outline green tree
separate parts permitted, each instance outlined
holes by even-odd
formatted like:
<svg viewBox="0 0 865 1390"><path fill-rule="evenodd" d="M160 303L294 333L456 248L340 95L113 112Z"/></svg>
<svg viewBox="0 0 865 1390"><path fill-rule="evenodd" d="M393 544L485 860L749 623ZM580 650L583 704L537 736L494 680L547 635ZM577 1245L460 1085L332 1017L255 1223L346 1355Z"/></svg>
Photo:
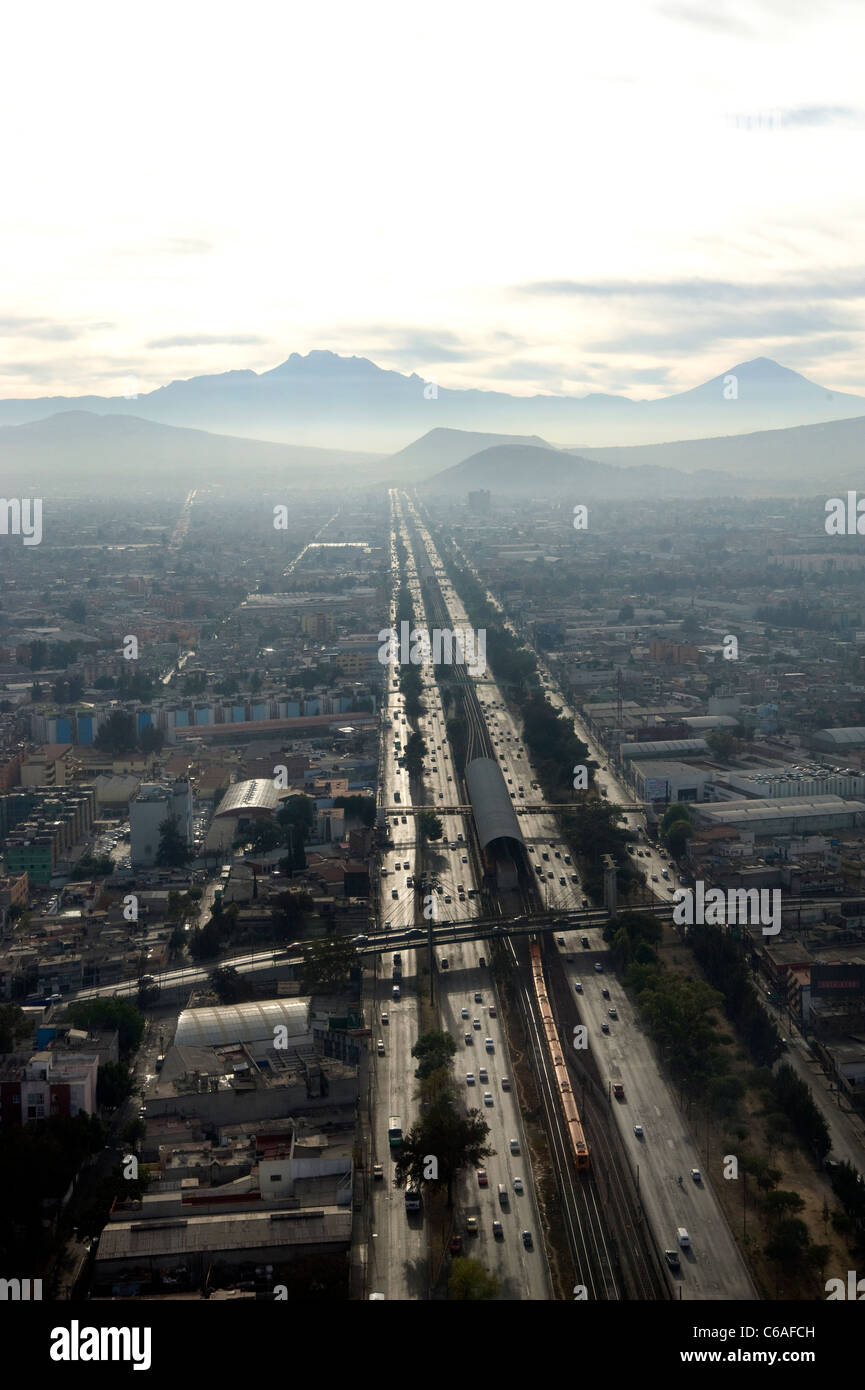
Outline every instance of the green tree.
<svg viewBox="0 0 865 1390"><path fill-rule="evenodd" d="M808 1228L802 1220L795 1218L789 1218L779 1222L770 1240L765 1247L767 1257L786 1270L792 1272L801 1266L810 1242Z"/></svg>
<svg viewBox="0 0 865 1390"><path fill-rule="evenodd" d="M139 1010L127 1000L101 998L92 1000L74 1002L66 1008L65 1013L72 1025L81 1029L117 1031L120 1057L126 1059L139 1048L145 1027L145 1021Z"/></svg>
<svg viewBox="0 0 865 1390"><path fill-rule="evenodd" d="M456 1257L452 1263L448 1285L448 1299L455 1301L488 1301L496 1299L501 1291L502 1285L497 1276L488 1271L476 1260L466 1257Z"/></svg>
<svg viewBox="0 0 865 1390"><path fill-rule="evenodd" d="M350 970L357 965L357 949L345 938L328 941L317 941L306 943L302 949L303 960L301 986L303 992L307 993L346 983Z"/></svg>
<svg viewBox="0 0 865 1390"><path fill-rule="evenodd" d="M806 1203L798 1193L778 1189L768 1193L763 1200L762 1205L763 1211L770 1223L803 1211Z"/></svg>
<svg viewBox="0 0 865 1390"><path fill-rule="evenodd" d="M446 1191L448 1204L452 1205L453 1182L463 1168L480 1166L494 1151L488 1144L489 1128L478 1111L472 1108L466 1115L459 1114L452 1102L446 1095L421 1116L405 1138L395 1165L394 1180L396 1187L410 1186L419 1190L425 1187ZM436 1177L429 1176L428 1157L434 1154L438 1163Z"/></svg>
<svg viewBox="0 0 865 1390"><path fill-rule="evenodd" d="M118 1108L133 1092L135 1083L134 1077L126 1063L105 1062L99 1065L97 1080L97 1104L114 1109Z"/></svg>
<svg viewBox="0 0 865 1390"><path fill-rule="evenodd" d="M212 959L219 955L222 945L222 935L217 921L212 917L204 926L191 934L187 947L190 957L197 962Z"/></svg>
<svg viewBox="0 0 865 1390"><path fill-rule="evenodd" d="M443 824L441 819L434 810L428 808L421 811L417 817L417 823L422 838L427 841L436 842L441 840L443 835Z"/></svg>
<svg viewBox="0 0 865 1390"><path fill-rule="evenodd" d="M152 726L145 726L141 731L139 737L139 746L142 753L149 754L161 752L165 742L165 736L163 731Z"/></svg>
<svg viewBox="0 0 865 1390"><path fill-rule="evenodd" d="M221 1004L229 1005L241 1002L249 997L249 992L242 978L234 967L226 966L215 969L210 976L210 983Z"/></svg>
<svg viewBox="0 0 865 1390"><path fill-rule="evenodd" d="M0 1054L15 1051L17 1042L31 1036L33 1032L33 1024L28 1021L21 1008L14 1004L2 1004L0 1008Z"/></svg>
<svg viewBox="0 0 865 1390"><path fill-rule="evenodd" d="M431 1032L420 1036L411 1049L411 1055L420 1062L415 1075L422 1079L440 1068L449 1066L456 1051L456 1045L451 1035L445 1032Z"/></svg>
<svg viewBox="0 0 865 1390"><path fill-rule="evenodd" d="M419 733L413 732L409 737L405 746L404 755L405 766L410 777L419 777L423 771L423 764L427 749L425 741Z"/></svg>
<svg viewBox="0 0 865 1390"><path fill-rule="evenodd" d="M274 820L262 820L255 823L248 837L254 854L264 854L282 845L285 840L285 830Z"/></svg>
<svg viewBox="0 0 865 1390"><path fill-rule="evenodd" d="M135 722L133 715L124 711L115 710L100 725L93 743L99 751L115 756L133 752L137 746L137 740Z"/></svg>
<svg viewBox="0 0 865 1390"><path fill-rule="evenodd" d="M160 837L156 857L156 864L162 867L184 867L193 856L191 851L185 839L180 832L177 817L170 814L159 826Z"/></svg>

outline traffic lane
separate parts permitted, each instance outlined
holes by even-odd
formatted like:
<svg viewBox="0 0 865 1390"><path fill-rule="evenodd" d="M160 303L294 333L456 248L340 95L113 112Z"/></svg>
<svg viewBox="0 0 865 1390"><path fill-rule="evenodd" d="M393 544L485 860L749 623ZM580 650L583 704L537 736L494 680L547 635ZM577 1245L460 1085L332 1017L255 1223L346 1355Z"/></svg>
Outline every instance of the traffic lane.
<svg viewBox="0 0 865 1390"><path fill-rule="evenodd" d="M678 1278L668 1269L670 1281L682 1284L682 1298L754 1298L754 1292L720 1208L710 1188L690 1178L691 1169L702 1167L699 1151L648 1048L647 1041L622 988L614 976L594 971L594 959L587 953L592 965L591 975L577 975L576 964L565 971L601 1080L611 1101L612 1111L635 1177L638 1169L641 1200L660 1249L678 1248L677 1230L681 1225L689 1231L693 1249ZM612 1098L612 1085L621 1081L625 1097L621 1100ZM634 1125L642 1126L643 1138L635 1136ZM583 987L579 995L574 988L578 977ZM610 1018L609 1009L616 1009L616 1019ZM602 997L606 987L611 998Z"/></svg>
<svg viewBox="0 0 865 1390"><path fill-rule="evenodd" d="M542 1245L533 1176L514 1089L502 1090L502 1077L511 1080L510 1063L499 1025L501 1015L488 970L478 966L478 947L466 944L456 948L457 975L451 970L439 973L439 994L443 1016L457 1044L454 1067L458 1090L463 1090L467 1107L479 1109L490 1130L489 1142L496 1152L486 1163L489 1188L479 1188L476 1169L464 1173L458 1183L460 1214L455 1226L463 1238L464 1252L476 1256L503 1281L503 1296L543 1300L549 1297L547 1267ZM478 1215L478 1237L467 1234L464 1217ZM528 1251L522 1246L521 1231L531 1230L535 1249ZM505 1183L509 1204L503 1209L498 1202L497 1185ZM494 1239L492 1221L501 1220L504 1240ZM516 1139L519 1152L512 1156L509 1140ZM523 1194L514 1191L514 1178L522 1181ZM487 1052L483 1040L493 1038L493 1052ZM484 1104L484 1091L492 1095L492 1106ZM487 1083L480 1081L480 1069L487 1069ZM475 1077L472 1086L465 1083L468 1071ZM490 1002L496 1007L496 1017L489 1017ZM464 1043L466 1032L473 1038L470 1046ZM474 1029L475 1017L482 1023L480 1029ZM462 1020L462 1008L467 1009L468 1019ZM474 994L481 993L481 1002L475 1001Z"/></svg>
<svg viewBox="0 0 865 1390"><path fill-rule="evenodd" d="M373 1287L385 1292L388 1299L413 1300L427 1298L426 1243L422 1222L409 1221L405 1208L404 1191L393 1186L393 1159L387 1138L388 1118L394 1114L399 1114L404 1131L413 1123L411 1076L415 1067L410 1050L416 1040L419 1026L419 1001L413 987L415 953L406 949L403 953L405 988L401 983L401 999L397 1002L387 997L391 987L388 979L380 978L377 998L379 1034L385 1045L384 1058L374 1052L371 1063L375 1070L375 1161L382 1163L384 1175L380 1182L372 1181L372 1229ZM388 1025L381 1025L381 1013L388 1013Z"/></svg>

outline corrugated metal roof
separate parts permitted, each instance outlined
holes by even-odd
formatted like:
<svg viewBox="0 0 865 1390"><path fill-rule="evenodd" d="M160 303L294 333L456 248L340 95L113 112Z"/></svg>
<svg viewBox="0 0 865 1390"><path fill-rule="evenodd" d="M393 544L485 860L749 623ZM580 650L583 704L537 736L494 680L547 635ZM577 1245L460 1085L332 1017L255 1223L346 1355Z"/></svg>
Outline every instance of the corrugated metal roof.
<svg viewBox="0 0 865 1390"><path fill-rule="evenodd" d="M216 816L254 811L275 811L279 805L279 796L273 782L267 779L252 779L233 784L222 799L216 812Z"/></svg>
<svg viewBox="0 0 865 1390"><path fill-rule="evenodd" d="M242 1042L262 1042L273 1038L275 1026L284 1025L287 1029L289 1037L302 1037L309 1033L309 998L282 999L221 1006L187 1009L180 1014L174 1040L175 1046L214 1046Z"/></svg>
<svg viewBox="0 0 865 1390"><path fill-rule="evenodd" d="M818 730L814 737L839 746L856 746L865 745L865 727L858 726L843 728L830 728Z"/></svg>
<svg viewBox="0 0 865 1390"><path fill-rule="evenodd" d="M707 751L708 746L704 738L695 738L691 739L668 740L628 743L622 744L620 750L622 758L637 759L670 756L695 755Z"/></svg>
<svg viewBox="0 0 865 1390"><path fill-rule="evenodd" d="M699 814L719 823L772 821L844 814L865 814L865 803L831 795L821 795L808 798L783 798L730 801L714 804L701 804L696 808Z"/></svg>
<svg viewBox="0 0 865 1390"><path fill-rule="evenodd" d="M489 758L478 758L467 764L465 771L466 780L481 848L485 848L490 842L498 838L507 837L523 843L523 837L503 775L497 763Z"/></svg>
<svg viewBox="0 0 865 1390"><path fill-rule="evenodd" d="M109 1222L101 1233L96 1263L116 1260L225 1251L259 1247L284 1246L349 1241L353 1214L350 1209L330 1207L286 1212L270 1208L262 1211L200 1216L181 1215L175 1218L145 1220L138 1222Z"/></svg>

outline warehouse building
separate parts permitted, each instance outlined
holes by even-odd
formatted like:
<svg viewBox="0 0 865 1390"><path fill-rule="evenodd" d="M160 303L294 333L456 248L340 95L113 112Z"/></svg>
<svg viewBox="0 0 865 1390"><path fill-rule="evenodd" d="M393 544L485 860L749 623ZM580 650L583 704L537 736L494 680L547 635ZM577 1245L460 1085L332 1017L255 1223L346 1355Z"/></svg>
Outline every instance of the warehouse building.
<svg viewBox="0 0 865 1390"><path fill-rule="evenodd" d="M822 831L836 831L865 825L865 803L830 795L809 798L776 800L767 799L745 800L701 805L694 810L694 819L698 825L712 827L726 826L761 837L777 835L813 834Z"/></svg>

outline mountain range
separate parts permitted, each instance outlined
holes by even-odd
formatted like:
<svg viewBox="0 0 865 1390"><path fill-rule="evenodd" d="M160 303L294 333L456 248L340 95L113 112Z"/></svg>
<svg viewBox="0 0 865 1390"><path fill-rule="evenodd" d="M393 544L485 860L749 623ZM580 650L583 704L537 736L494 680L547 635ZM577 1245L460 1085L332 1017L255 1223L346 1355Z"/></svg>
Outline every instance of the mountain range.
<svg viewBox="0 0 865 1390"><path fill-rule="evenodd" d="M861 486L865 439L865 417L740 435L665 444L580 450L558 450L526 441L484 447L419 482L421 490L458 496L483 487L499 494L545 496L577 493L587 496L769 496L784 492L802 496L835 495ZM442 458L471 438L456 433L451 450L441 449ZM423 439L411 448L424 457Z"/></svg>
<svg viewBox="0 0 865 1390"><path fill-rule="evenodd" d="M0 400L0 426L23 424L72 410L124 416L255 440L390 454L435 427L508 435L537 436L585 454L588 448L658 443L773 429L865 415L865 397L831 391L763 356L730 368L727 372L687 391L648 402L605 394L515 396L499 391L445 389L418 376L380 368L368 359L319 350L292 355L269 371L238 370L177 380L149 392L117 396L50 397Z"/></svg>
<svg viewBox="0 0 865 1390"><path fill-rule="evenodd" d="M330 487L364 474L378 457L342 450L297 446L242 439L131 418L98 415L82 410L61 412L31 423L0 427L0 477L5 495L41 496L55 492L83 495L96 490L108 495L126 495L156 489L172 496L208 482L246 486L272 486L284 482L301 484L314 489L319 482Z"/></svg>

